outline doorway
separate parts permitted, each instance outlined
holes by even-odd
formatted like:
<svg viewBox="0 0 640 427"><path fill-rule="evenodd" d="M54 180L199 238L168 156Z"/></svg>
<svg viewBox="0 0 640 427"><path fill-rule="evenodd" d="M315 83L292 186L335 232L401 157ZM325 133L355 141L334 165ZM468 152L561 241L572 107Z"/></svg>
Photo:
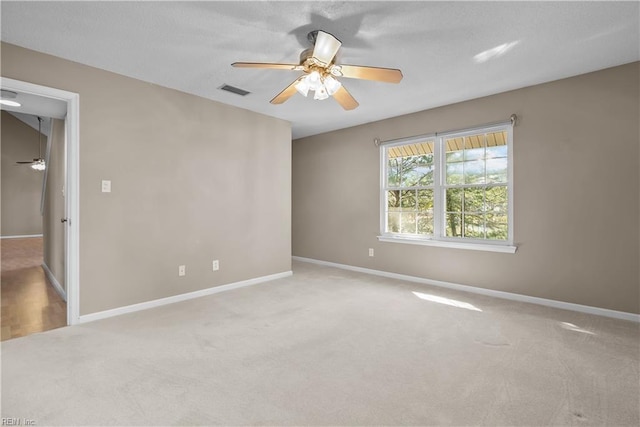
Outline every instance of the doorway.
<svg viewBox="0 0 640 427"><path fill-rule="evenodd" d="M15 111L2 111L2 236L1 245L2 329L1 340L6 340L52 329L67 325L66 298L64 275L64 226L59 220L64 214L64 173L64 117L66 113L66 103L59 101L56 105L57 111L52 110L60 119L37 116Z"/></svg>
<svg viewBox="0 0 640 427"><path fill-rule="evenodd" d="M63 217L54 219L64 225L61 237L64 242L63 268L64 286L64 293L67 299L66 308L66 325L77 324L79 319L79 293L80 289L79 278L79 112L79 95L75 93L12 79L0 77L0 89L17 93L15 101L19 101L22 105L15 107L7 107L8 110L20 107L22 113L39 115L43 114L39 109L44 105L63 102L64 106L64 115L62 124L65 143L62 155L65 174L63 186L64 196Z"/></svg>

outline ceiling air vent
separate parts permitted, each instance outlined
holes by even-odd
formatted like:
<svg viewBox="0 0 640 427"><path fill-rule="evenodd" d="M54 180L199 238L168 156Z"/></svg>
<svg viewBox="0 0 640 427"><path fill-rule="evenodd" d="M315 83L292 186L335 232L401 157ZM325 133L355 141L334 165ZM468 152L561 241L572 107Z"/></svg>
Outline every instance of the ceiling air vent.
<svg viewBox="0 0 640 427"><path fill-rule="evenodd" d="M245 96L251 92L229 85L225 84L218 88L221 90L227 91L241 96Z"/></svg>

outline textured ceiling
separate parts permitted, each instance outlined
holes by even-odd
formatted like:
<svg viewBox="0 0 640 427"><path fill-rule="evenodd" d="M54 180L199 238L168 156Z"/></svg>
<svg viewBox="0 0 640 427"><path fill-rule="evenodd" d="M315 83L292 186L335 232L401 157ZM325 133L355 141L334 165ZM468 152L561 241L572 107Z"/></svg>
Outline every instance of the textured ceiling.
<svg viewBox="0 0 640 427"><path fill-rule="evenodd" d="M292 123L294 138L325 132L619 65L640 59L640 4L636 2L241 2L3 2L1 6L1 36L4 41L286 120ZM231 68L234 61L296 62L301 51L309 46L305 35L316 28L331 33L343 42L337 63L400 68L405 76L399 85L349 79L341 80L361 105L354 111L345 111L333 100L317 101L297 95L282 105L270 105L269 100L298 76L297 72ZM217 90L224 83L251 91L244 97ZM508 51L477 55L505 44L512 46Z"/></svg>

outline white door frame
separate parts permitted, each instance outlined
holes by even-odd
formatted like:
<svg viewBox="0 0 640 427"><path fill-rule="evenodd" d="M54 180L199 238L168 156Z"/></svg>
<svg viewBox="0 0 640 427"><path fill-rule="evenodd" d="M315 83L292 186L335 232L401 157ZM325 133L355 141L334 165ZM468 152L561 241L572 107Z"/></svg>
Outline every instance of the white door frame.
<svg viewBox="0 0 640 427"><path fill-rule="evenodd" d="M79 294L80 290L79 277L79 94L49 87L7 78L0 76L0 87L13 91L62 100L67 103L67 113L65 122L66 132L66 159L65 210L67 220L65 230L66 245L65 262L65 285L67 297L67 325L73 325L79 323Z"/></svg>

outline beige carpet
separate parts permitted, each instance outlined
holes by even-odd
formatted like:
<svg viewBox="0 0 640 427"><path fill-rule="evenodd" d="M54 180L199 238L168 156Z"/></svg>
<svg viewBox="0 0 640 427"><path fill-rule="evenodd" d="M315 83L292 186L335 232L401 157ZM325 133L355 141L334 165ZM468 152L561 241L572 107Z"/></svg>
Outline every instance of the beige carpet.
<svg viewBox="0 0 640 427"><path fill-rule="evenodd" d="M2 342L2 417L28 418L41 425L570 425L639 425L639 324L441 289L302 263L294 263L294 277L75 327L64 328Z"/></svg>

